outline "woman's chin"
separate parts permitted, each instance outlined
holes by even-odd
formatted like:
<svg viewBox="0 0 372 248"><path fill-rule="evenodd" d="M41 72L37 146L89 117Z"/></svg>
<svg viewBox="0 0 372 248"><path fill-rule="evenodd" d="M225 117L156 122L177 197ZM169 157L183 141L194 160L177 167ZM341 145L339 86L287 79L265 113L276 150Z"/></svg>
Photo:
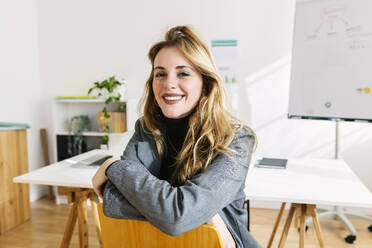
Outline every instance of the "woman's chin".
<svg viewBox="0 0 372 248"><path fill-rule="evenodd" d="M183 110L177 109L162 109L162 112L165 117L172 119L179 119L184 117L188 115L192 112L192 110L186 109L181 109Z"/></svg>
<svg viewBox="0 0 372 248"><path fill-rule="evenodd" d="M164 114L164 116L170 119L177 119L182 118L182 115L178 114Z"/></svg>
<svg viewBox="0 0 372 248"><path fill-rule="evenodd" d="M163 115L168 118L171 119L179 119L187 115L187 113L171 112L163 112Z"/></svg>

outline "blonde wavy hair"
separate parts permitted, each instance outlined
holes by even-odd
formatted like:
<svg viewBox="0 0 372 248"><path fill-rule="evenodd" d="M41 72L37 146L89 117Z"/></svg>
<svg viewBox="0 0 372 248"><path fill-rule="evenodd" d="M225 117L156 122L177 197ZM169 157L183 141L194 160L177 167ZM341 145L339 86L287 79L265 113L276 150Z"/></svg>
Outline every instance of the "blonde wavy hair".
<svg viewBox="0 0 372 248"><path fill-rule="evenodd" d="M165 47L177 47L202 75L203 85L202 93L199 101L189 119L189 127L181 150L178 154L174 166L176 166L174 173L170 179L171 184L175 186L184 184L186 180L190 179L196 174L205 170L211 161L214 153L227 153L234 152L228 147L238 130L245 128L250 129L255 137L254 132L226 109L225 102L225 90L221 79L218 73L210 52L207 46L202 42L191 28L187 26L176 26L168 31L165 35L165 40L157 43L152 46L148 54L150 60L152 65L152 70L145 86L144 94L141 101L144 106L143 119L147 128L153 135L160 159L166 154L166 141L164 137L164 117L159 106L156 101L152 87L154 76L154 61L156 56L161 49Z"/></svg>

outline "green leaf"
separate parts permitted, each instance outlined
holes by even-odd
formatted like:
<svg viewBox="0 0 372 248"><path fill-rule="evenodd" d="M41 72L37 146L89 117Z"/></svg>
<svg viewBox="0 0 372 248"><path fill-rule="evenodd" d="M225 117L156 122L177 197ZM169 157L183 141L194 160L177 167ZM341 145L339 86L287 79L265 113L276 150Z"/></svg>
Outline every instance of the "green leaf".
<svg viewBox="0 0 372 248"><path fill-rule="evenodd" d="M110 131L110 125L107 123L105 123L104 127L104 131L109 133Z"/></svg>
<svg viewBox="0 0 372 248"><path fill-rule="evenodd" d="M126 105L122 104L120 104L118 109L120 110L118 111L125 112L126 110Z"/></svg>
<svg viewBox="0 0 372 248"><path fill-rule="evenodd" d="M110 96L107 100L106 98L105 104L108 104L112 102L112 96Z"/></svg>
<svg viewBox="0 0 372 248"><path fill-rule="evenodd" d="M104 113L104 118L108 119L108 117L109 119L111 115L107 112Z"/></svg>
<svg viewBox="0 0 372 248"><path fill-rule="evenodd" d="M110 136L106 135L102 137L103 141L107 143L109 141L109 137Z"/></svg>

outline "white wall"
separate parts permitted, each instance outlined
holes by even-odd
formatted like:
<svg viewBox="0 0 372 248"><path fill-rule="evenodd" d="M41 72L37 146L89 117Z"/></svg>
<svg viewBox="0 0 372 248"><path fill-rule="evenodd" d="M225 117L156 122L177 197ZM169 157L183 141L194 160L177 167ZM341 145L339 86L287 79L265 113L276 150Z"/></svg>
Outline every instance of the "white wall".
<svg viewBox="0 0 372 248"><path fill-rule="evenodd" d="M69 0L65 1L50 1L38 1L40 30L40 43L41 77L43 86L48 89L47 94L85 94L94 81L113 74L123 75L129 81L129 95L134 96L141 95L144 83L148 76L150 69L147 57L147 51L153 43L161 38L168 27L179 24L190 24L196 27L204 36L212 35L234 35L238 33L237 7L238 1L231 1L227 3L223 1L188 1L186 5L184 1L94 1L87 0L79 1ZM220 18L212 18L217 15Z"/></svg>
<svg viewBox="0 0 372 248"><path fill-rule="evenodd" d="M242 63L242 78L246 78L252 74L290 54L292 47L292 33L294 22L295 0L282 0L278 1L272 0L241 0L239 8L240 20L239 18L240 32L240 40Z"/></svg>
<svg viewBox="0 0 372 248"><path fill-rule="evenodd" d="M173 1L169 0L159 1L92 1L86 0L78 1L38 0L39 18L41 74L42 83L48 94L84 94L94 81L108 75L117 74L124 76L129 82L129 94L134 96L140 95L150 68L147 59L147 52L150 46L162 37L167 28L175 25L190 24L196 28L208 44L211 38L238 38L242 56L242 78L250 74L288 53L291 46L291 35L294 6L293 0L274 1L210 0Z"/></svg>
<svg viewBox="0 0 372 248"><path fill-rule="evenodd" d="M0 76L0 122L14 122L27 123L32 127L27 131L28 139L28 147L29 169L32 170L40 167L43 163L39 132L40 127L45 127L44 115L42 115L44 107L41 103L42 90L40 81L39 66L38 33L37 12L35 1L9 0L2 0L0 3ZM44 192L44 187L32 185L30 190L31 194L31 201L37 198Z"/></svg>

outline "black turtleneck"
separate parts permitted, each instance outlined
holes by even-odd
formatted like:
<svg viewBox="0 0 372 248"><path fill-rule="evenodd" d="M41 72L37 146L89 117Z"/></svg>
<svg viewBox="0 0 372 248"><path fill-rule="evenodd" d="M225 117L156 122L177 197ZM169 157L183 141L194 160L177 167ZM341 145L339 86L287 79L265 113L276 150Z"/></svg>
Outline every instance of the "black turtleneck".
<svg viewBox="0 0 372 248"><path fill-rule="evenodd" d="M174 163L176 162L176 158L182 147L189 127L188 123L190 115L179 119L172 119L164 117L165 123L165 132L166 148L166 152L163 161L160 174L160 179L169 181L175 169Z"/></svg>

